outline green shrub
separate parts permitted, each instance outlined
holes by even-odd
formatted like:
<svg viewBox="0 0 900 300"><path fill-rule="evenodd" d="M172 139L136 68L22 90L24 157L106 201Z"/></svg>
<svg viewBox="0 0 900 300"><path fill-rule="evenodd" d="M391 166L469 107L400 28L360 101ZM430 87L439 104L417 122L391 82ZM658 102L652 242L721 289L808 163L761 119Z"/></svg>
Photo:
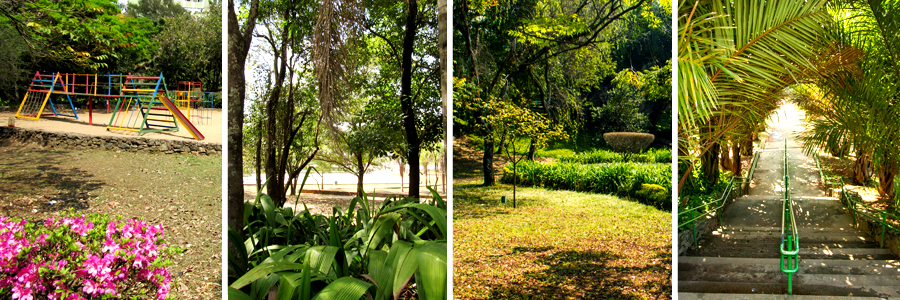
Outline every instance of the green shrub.
<svg viewBox="0 0 900 300"><path fill-rule="evenodd" d="M607 163L626 162L649 163L670 163L672 152L668 149L650 149L640 154L634 155L626 155L622 153L601 149L598 149L587 152L583 152L572 155L567 155L558 157L559 161L564 162L586 164Z"/></svg>
<svg viewBox="0 0 900 300"><path fill-rule="evenodd" d="M541 163L529 161L523 161L518 164L518 184L523 185L538 186L550 189L567 190L607 194L614 194L632 196L635 191L634 187L644 184L657 185L665 189L667 197L671 197L671 164L612 163L587 165L572 163ZM513 183L513 178L512 164L506 164L500 181L504 183ZM652 203L646 204L657 205Z"/></svg>
<svg viewBox="0 0 900 300"><path fill-rule="evenodd" d="M641 184L633 195L641 202L665 209L671 210L671 195L666 188L655 184Z"/></svg>
<svg viewBox="0 0 900 300"><path fill-rule="evenodd" d="M642 151L648 147L652 143L656 136L647 133L625 132L610 132L603 134L604 139L611 148L619 152L624 152L637 153Z"/></svg>

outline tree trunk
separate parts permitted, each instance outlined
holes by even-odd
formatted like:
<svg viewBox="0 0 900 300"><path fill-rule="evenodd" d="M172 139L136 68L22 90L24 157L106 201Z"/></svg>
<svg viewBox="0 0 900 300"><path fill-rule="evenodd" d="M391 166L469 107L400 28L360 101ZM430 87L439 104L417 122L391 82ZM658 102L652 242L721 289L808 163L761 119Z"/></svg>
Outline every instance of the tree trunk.
<svg viewBox="0 0 900 300"><path fill-rule="evenodd" d="M266 154L266 172L269 182L267 185L267 194L270 196L277 207L282 207L286 201L286 184L285 180L286 164L286 158L289 154L290 141L283 145L276 144L277 138L277 128L276 107L282 96L282 88L284 84L287 73L287 47L290 22L285 22L282 29L282 33L280 49L274 49L277 66L274 83L265 107L266 115ZM279 157L278 149L281 146L288 148L281 152ZM289 125L283 124L281 126L287 126L286 130L293 130Z"/></svg>
<svg viewBox="0 0 900 300"><path fill-rule="evenodd" d="M894 184L896 172L898 170L888 167L882 166L876 169L876 173L879 180L877 189L880 197L887 199L893 198L894 194Z"/></svg>
<svg viewBox="0 0 900 300"><path fill-rule="evenodd" d="M255 156L256 181L256 187L257 193L261 191L262 185L262 181L261 177L262 167L261 155L262 151L262 142L263 136L262 125L263 123L261 119L257 123L257 138Z"/></svg>
<svg viewBox="0 0 900 300"><path fill-rule="evenodd" d="M404 188L404 174L406 170L404 161L401 156L399 159L398 157L399 166L401 181L401 192L403 192Z"/></svg>
<svg viewBox="0 0 900 300"><path fill-rule="evenodd" d="M730 150L729 144L727 143L721 146L725 149L720 154L720 160L719 158L721 169L731 171L732 169L732 165L733 161L730 155L729 148Z"/></svg>
<svg viewBox="0 0 900 300"><path fill-rule="evenodd" d="M754 140L751 136L751 135L746 136L741 142L742 145L739 147L741 148L740 155L747 156L753 156L753 140Z"/></svg>
<svg viewBox="0 0 900 300"><path fill-rule="evenodd" d="M855 184L861 185L865 185L869 183L870 179L869 173L868 171L871 167L871 162L868 156L858 151L856 157L853 167L852 174L851 176Z"/></svg>
<svg viewBox="0 0 900 300"><path fill-rule="evenodd" d="M400 99L406 137L409 152L407 156L410 167L410 180L409 197L419 198L419 185L420 183L419 172L420 141L416 127L416 117L413 102L411 86L412 81L412 56L417 28L418 5L417 0L408 0L406 25L403 43L403 49L401 61L401 74Z"/></svg>
<svg viewBox="0 0 900 300"><path fill-rule="evenodd" d="M259 4L259 0L251 0L244 28L242 32L236 16L234 1L229 0L227 8L228 18L227 24L228 40L228 101L227 105L228 133L227 139L228 143L226 159L228 164L228 188L227 192L228 212L227 222L229 227L237 232L238 236L243 236L244 193L243 188L243 138L244 102L246 90L244 73L246 60L255 26ZM229 255L236 255L236 251L232 240L229 239ZM246 270L247 266L238 260L239 267Z"/></svg>
<svg viewBox="0 0 900 300"><path fill-rule="evenodd" d="M442 105L442 113L444 124L447 124L448 118L447 110L448 108L447 79L447 66L448 62L447 53L448 36L447 23L447 0L437 0L438 12L438 39L440 58L440 81ZM449 133L445 131L441 163L441 177L443 190L446 194L447 171L446 173L448 147L449 145L447 141Z"/></svg>
<svg viewBox="0 0 900 300"><path fill-rule="evenodd" d="M357 183L357 195L358 197L362 197L364 189L363 184L364 176L366 171L364 166L362 154L357 154L359 155L353 155L356 157L357 173L358 182Z"/></svg>
<svg viewBox="0 0 900 300"><path fill-rule="evenodd" d="M500 139L496 152L499 153L503 153L506 146L506 142L507 134L506 132L503 132Z"/></svg>
<svg viewBox="0 0 900 300"><path fill-rule="evenodd" d="M701 154L701 165L703 173L704 178L713 185L718 184L719 174L718 164L719 148L719 143L714 143L707 151Z"/></svg>
<svg viewBox="0 0 900 300"><path fill-rule="evenodd" d="M530 142L529 151L527 155L527 157L530 161L534 161L536 150L536 144L534 139L532 138Z"/></svg>
<svg viewBox="0 0 900 300"><path fill-rule="evenodd" d="M495 185L494 173L493 164L493 158L494 154L493 149L493 138L489 136L484 138L484 149L483 160L482 164L484 175L484 186L491 186Z"/></svg>
<svg viewBox="0 0 900 300"><path fill-rule="evenodd" d="M741 176L742 172L742 168L741 151L742 150L739 142L733 142L731 145L731 155L732 165L731 172L736 176Z"/></svg>

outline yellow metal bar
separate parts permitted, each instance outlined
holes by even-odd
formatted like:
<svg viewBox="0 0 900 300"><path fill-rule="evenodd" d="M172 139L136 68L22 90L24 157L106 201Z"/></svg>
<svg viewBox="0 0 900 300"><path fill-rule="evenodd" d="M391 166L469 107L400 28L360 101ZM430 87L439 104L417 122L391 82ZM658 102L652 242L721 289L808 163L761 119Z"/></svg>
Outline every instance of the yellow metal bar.
<svg viewBox="0 0 900 300"><path fill-rule="evenodd" d="M126 115L128 113L128 109L130 109L130 107L131 101L135 98L129 98L128 103L127 101L127 106L125 107L125 111ZM126 116L122 115L120 121L119 126L120 128L122 124L124 121L125 117Z"/></svg>
<svg viewBox="0 0 900 300"><path fill-rule="evenodd" d="M153 92L156 90L154 89L124 89L123 87L122 91L139 92Z"/></svg>
<svg viewBox="0 0 900 300"><path fill-rule="evenodd" d="M153 119L149 118L146 120L151 121L155 121L166 122L175 123L175 121L171 120L157 119Z"/></svg>

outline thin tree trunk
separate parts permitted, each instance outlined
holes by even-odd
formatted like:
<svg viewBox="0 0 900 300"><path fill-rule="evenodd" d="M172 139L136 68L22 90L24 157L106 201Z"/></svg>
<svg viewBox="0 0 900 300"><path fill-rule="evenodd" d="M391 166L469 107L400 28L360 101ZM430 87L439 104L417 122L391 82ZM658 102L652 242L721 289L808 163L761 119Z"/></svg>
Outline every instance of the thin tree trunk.
<svg viewBox="0 0 900 300"><path fill-rule="evenodd" d="M407 7L407 16L406 25L403 43L403 49L401 61L401 88L400 99L406 137L409 152L407 156L410 167L410 178L409 197L419 198L419 187L420 183L419 172L420 141L416 127L416 122L417 118L413 106L412 91L411 87L412 79L412 53L414 49L414 45L418 22L417 18L418 14L418 5L417 0L408 0Z"/></svg>
<svg viewBox="0 0 900 300"><path fill-rule="evenodd" d="M358 182L357 183L357 196L362 198L364 186L363 188L363 183L365 172L365 171L362 154L358 155L353 155L356 157L357 173Z"/></svg>
<svg viewBox="0 0 900 300"><path fill-rule="evenodd" d="M536 144L534 139L532 138L530 142L529 151L527 157L530 161L534 161L535 156L536 152Z"/></svg>
<svg viewBox="0 0 900 300"><path fill-rule="evenodd" d="M493 158L494 154L493 149L493 137L487 136L484 140L484 151L482 164L484 175L484 186L491 186L495 185L494 171L493 164Z"/></svg>
<svg viewBox="0 0 900 300"><path fill-rule="evenodd" d="M406 170L404 161L401 156L399 159L398 157L399 166L401 181L401 192L405 191L404 190L404 174Z"/></svg>
<svg viewBox="0 0 900 300"><path fill-rule="evenodd" d="M731 144L732 167L731 170L735 176L741 176L742 172L742 163L741 156L740 151L741 153L741 147L739 142L736 141Z"/></svg>
<svg viewBox="0 0 900 300"><path fill-rule="evenodd" d="M442 113L444 124L447 124L447 111L448 105L447 82L447 66L448 62L447 55L448 34L447 25L447 0L438 0L438 39L440 58L440 80L442 107ZM446 173L448 145L447 138L449 134L445 129L445 136L443 140L443 147L441 163L441 177L443 184L443 190L446 194Z"/></svg>
<svg viewBox="0 0 900 300"><path fill-rule="evenodd" d="M261 158L262 148L262 142L263 136L262 125L263 123L261 119L257 123L257 136L255 156L256 181L256 188L258 193L261 190L262 186L261 171L262 173L262 162Z"/></svg>
<svg viewBox="0 0 900 300"><path fill-rule="evenodd" d="M259 4L259 0L251 0L244 27L242 31L237 19L233 0L229 0L227 8L228 53L228 107L227 111L228 127L227 145L228 181L227 199L228 203L228 227L237 232L238 236L243 236L244 193L242 180L243 176L243 136L244 104L246 89L244 71L246 64L246 60L256 22ZM229 255L237 255L233 240L229 239ZM239 268L246 270L248 266L238 260Z"/></svg>

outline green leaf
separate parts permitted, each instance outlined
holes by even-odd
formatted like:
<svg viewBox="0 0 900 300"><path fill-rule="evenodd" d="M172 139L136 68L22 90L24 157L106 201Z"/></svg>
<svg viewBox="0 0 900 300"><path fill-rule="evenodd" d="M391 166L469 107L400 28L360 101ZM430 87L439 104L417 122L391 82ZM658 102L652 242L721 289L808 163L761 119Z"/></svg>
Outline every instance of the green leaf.
<svg viewBox="0 0 900 300"><path fill-rule="evenodd" d="M357 300L363 297L366 293L373 294L375 293L375 287L373 284L351 277L343 277L336 280L327 286L315 296L314 300Z"/></svg>

